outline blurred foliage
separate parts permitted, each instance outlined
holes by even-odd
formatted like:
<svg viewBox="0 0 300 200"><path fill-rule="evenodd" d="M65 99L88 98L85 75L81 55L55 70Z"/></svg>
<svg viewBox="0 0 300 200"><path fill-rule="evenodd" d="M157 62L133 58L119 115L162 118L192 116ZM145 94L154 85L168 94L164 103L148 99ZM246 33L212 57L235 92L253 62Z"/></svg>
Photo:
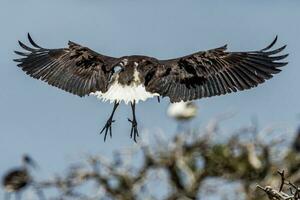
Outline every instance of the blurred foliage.
<svg viewBox="0 0 300 200"><path fill-rule="evenodd" d="M113 157L109 159L98 155L89 155L82 161L68 167L66 172L49 180L35 181L35 187L44 192L43 198L48 199L116 199L123 200L146 199L164 199L168 200L187 199L205 199L200 193L220 194L218 199L244 199L267 200L270 196L262 186L259 191L256 184L265 185L269 188L278 186L283 179L277 174L277 169L284 169L288 175L284 176L296 184L300 184L300 153L290 147L289 143L285 141L286 135L283 131L279 131L283 137L277 134L275 129L269 128L259 130L255 123L228 134L229 138L218 141L223 134L220 131L218 119L201 131L192 131L188 130L175 136L171 141L163 138L160 134L156 134L153 141L142 140L133 148L114 153ZM211 178L219 178L233 183L237 182L240 186L238 190L233 190L226 195L222 194L222 190L216 185L211 185L210 188L205 187L205 181ZM55 192L47 192L55 187ZM207 191L203 192L204 187Z"/></svg>

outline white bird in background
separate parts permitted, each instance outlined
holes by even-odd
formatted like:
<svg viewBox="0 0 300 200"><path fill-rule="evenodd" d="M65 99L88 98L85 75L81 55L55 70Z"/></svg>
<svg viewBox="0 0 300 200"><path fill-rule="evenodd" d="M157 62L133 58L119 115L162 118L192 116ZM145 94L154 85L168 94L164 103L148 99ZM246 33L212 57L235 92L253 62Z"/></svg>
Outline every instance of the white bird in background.
<svg viewBox="0 0 300 200"><path fill-rule="evenodd" d="M198 108L196 104L192 102L186 102L180 101L182 102L175 103L171 103L168 108L167 111L167 115L170 117L175 119L179 121L188 121L192 119L196 116L198 112Z"/></svg>

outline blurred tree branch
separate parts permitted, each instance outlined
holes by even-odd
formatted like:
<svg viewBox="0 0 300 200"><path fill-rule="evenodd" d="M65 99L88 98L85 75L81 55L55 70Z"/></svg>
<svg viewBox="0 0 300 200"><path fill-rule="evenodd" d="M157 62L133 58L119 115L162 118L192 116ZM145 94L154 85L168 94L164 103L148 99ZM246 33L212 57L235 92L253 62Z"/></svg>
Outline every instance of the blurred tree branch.
<svg viewBox="0 0 300 200"><path fill-rule="evenodd" d="M153 190L160 189L166 193L163 199L169 200L186 199L198 199L205 180L214 177L241 183L245 199L265 200L270 199L298 199L298 189L295 185L300 182L300 154L290 148L282 159L272 158L274 152L283 141L270 136L274 129L266 129L259 131L256 123L238 130L232 134L230 138L223 142L214 141L219 137L219 122L215 121L202 131L188 131L184 134L179 134L174 137L171 142L167 142L161 137L156 137L155 145L149 145L142 141L136 150L130 150L127 155L134 156L139 153L143 156L139 161L139 166L135 166L120 152L115 153L113 159L109 160L99 156L88 156L85 161L76 166L70 166L66 173L51 180L38 182L38 188L46 193L49 189L54 188L58 191L55 196L48 199L116 199L123 200L146 199L162 199L153 195ZM282 191L282 186L289 184L292 195L297 196L297 198L292 198ZM289 176L285 177L283 173L279 179L276 173L277 169L284 169L289 172ZM164 187L152 186L158 182L166 182ZM278 191L273 189L281 180L282 184ZM258 187L262 190L257 190L257 184L270 185L266 187ZM285 178L291 179L293 183L287 183ZM81 189L88 186L90 189ZM268 137L268 141L263 140ZM226 199L230 197L220 197Z"/></svg>
<svg viewBox="0 0 300 200"><path fill-rule="evenodd" d="M284 171L280 172L278 170L278 174L279 174L281 178L281 182L279 188L280 189L275 189L270 186L263 187L259 185L257 187L265 192L270 200L299 200L300 198L300 188L296 186L296 185L289 181L287 181L285 176ZM287 187L286 189L283 187L285 186ZM286 190L285 192L284 189Z"/></svg>

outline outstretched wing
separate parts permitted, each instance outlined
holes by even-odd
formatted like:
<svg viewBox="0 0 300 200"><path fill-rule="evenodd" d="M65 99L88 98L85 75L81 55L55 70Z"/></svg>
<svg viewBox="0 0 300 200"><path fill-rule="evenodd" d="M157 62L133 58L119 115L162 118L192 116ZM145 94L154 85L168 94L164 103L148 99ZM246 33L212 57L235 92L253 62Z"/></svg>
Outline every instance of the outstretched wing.
<svg viewBox="0 0 300 200"><path fill-rule="evenodd" d="M33 47L29 47L19 41L20 46L27 52L21 52L15 51L15 53L23 57L13 61L19 62L18 66L29 75L34 78L42 80L53 86L60 88L68 92L81 96L87 95L93 92L98 91L105 92L107 89L107 84L112 72L112 68L119 60L115 58L99 54L87 48L70 41L68 44L68 48L52 49L48 49L40 47L34 42L28 33L28 39Z"/></svg>
<svg viewBox="0 0 300 200"><path fill-rule="evenodd" d="M279 62L288 56L288 54L282 55L276 55L284 50L286 46L274 50L270 50L277 41L277 37L270 45L263 49L258 51L240 52L225 52L226 46L206 51L199 52L179 58L167 60L160 60L155 68L155 73L152 73L151 77L146 86L147 91L158 93L163 96L168 96L172 102L186 101L229 93L252 88L270 78L275 74L281 71L279 68L287 64L287 62Z"/></svg>

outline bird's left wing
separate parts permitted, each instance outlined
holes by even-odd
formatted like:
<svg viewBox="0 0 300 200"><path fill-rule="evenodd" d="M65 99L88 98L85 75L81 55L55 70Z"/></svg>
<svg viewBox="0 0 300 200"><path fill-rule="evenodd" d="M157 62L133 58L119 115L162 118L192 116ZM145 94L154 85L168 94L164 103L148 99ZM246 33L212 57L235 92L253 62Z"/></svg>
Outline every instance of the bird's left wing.
<svg viewBox="0 0 300 200"><path fill-rule="evenodd" d="M49 49L43 48L36 44L28 33L28 39L32 46L31 48L19 41L20 46L27 52L14 51L15 53L23 57L13 61L19 62L18 66L29 75L34 78L42 80L53 86L60 88L66 91L80 96L84 96L96 91L106 92L110 76L113 72L112 70L114 65L119 61L119 59L103 55L95 52L88 48L82 46L70 41L67 48L53 49Z"/></svg>
<svg viewBox="0 0 300 200"><path fill-rule="evenodd" d="M270 50L277 41L277 37L270 45L263 49L258 51L240 52L226 52L226 46L206 51L199 52L186 56L174 59L166 60L157 60L157 64L152 66L152 73L148 73L149 79L146 86L146 90L154 93L158 93L163 96L168 96L172 102L187 101L207 97L225 94L255 87L259 84L270 78L275 74L281 71L279 68L287 64L286 62L278 62L288 56L288 54L278 55L286 46L274 50Z"/></svg>

